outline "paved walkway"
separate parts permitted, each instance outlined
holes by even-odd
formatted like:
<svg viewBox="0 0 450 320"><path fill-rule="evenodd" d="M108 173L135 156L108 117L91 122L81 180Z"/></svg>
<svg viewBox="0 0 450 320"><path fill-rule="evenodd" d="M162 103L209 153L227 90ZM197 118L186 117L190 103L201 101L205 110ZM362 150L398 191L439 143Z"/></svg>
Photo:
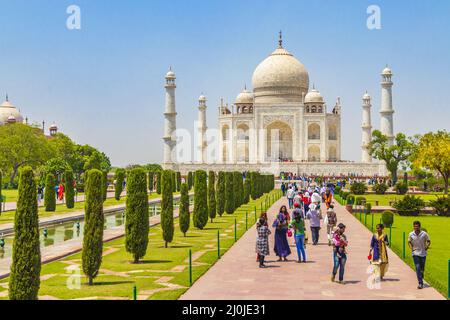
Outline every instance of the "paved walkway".
<svg viewBox="0 0 450 320"><path fill-rule="evenodd" d="M379 289L369 289L367 284L371 277L367 272L369 265L367 258L371 233L343 207L336 203L336 209L338 220L347 226L347 235L349 242L345 279L345 284L332 283L330 279L332 267L332 249L327 245L326 230L321 229L319 245L315 246L308 244L306 250L308 262L299 264L295 262L297 257L294 240L289 237L292 253L288 262L276 262L277 258L273 252L274 241L272 232L270 243L271 254L267 259L269 268L260 269L256 261L255 246L255 239L256 231L254 226L205 274L179 299L186 300L202 299L225 300L246 300L289 299L294 300L317 299L383 299L445 299L433 287L427 287L422 290L416 289L417 283L415 272L389 249L390 266L387 274ZM280 206L288 203L284 197L277 202L268 211L270 226ZM308 229L309 238L312 238Z"/></svg>

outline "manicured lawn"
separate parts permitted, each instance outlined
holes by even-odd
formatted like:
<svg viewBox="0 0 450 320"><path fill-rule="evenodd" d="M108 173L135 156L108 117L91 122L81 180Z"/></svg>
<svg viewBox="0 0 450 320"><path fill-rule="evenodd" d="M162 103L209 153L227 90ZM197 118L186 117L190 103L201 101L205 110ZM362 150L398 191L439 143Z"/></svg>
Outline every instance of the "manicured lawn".
<svg viewBox="0 0 450 320"><path fill-rule="evenodd" d="M74 208L68 210L65 204L57 204L55 212L45 212L45 207L39 207L39 217L44 218L56 216L61 214L73 212L80 211L84 210L84 201L80 202L76 202ZM14 221L15 211L8 211L6 212L2 212L0 216L0 224L9 223ZM104 208L107 208L109 206L113 206L125 203L127 197L123 197L118 201L113 198L108 198L104 203ZM162 197L155 192L149 195L149 200ZM180 193L174 193L174 195L178 195Z"/></svg>
<svg viewBox="0 0 450 320"><path fill-rule="evenodd" d="M367 202L369 202L373 205L375 205L376 201L379 201L379 205L382 206L389 206L389 202L398 199L398 200L402 199L405 195L389 194L382 195L372 194L367 194L363 195L358 195L355 197L362 197L366 198ZM428 202L428 201L436 199L436 194L427 194L425 195L417 195L415 196L421 197L424 201Z"/></svg>
<svg viewBox="0 0 450 320"><path fill-rule="evenodd" d="M429 283L446 297L448 292L448 260L450 260L450 239L449 235L450 225L450 217L445 217L429 216L407 217L395 215L392 231L391 247L401 259L403 255L403 231L405 234L405 261L414 269L413 262L410 251L407 244L408 235L413 229L412 225L413 221L418 220L421 222L423 228L427 229L431 240L431 246L428 252L427 262L426 260L425 279ZM367 228L371 229L371 217L367 216ZM381 215L375 214L374 216L376 223L379 222ZM387 233L389 237L389 229L385 229ZM364 214L362 217L362 223L364 223Z"/></svg>
<svg viewBox="0 0 450 320"><path fill-rule="evenodd" d="M18 190L17 189L13 190L15 189L9 190L8 188L7 190L3 190L2 189L1 194L6 197L6 202L17 202L18 192Z"/></svg>
<svg viewBox="0 0 450 320"><path fill-rule="evenodd" d="M193 281L197 280L205 272L217 261L217 234L220 233L220 247L222 255L234 242L234 224L236 218L238 225L237 230L238 238L246 232L246 212L249 212L248 219L248 228L255 223L255 217L253 213L255 206L259 217L261 205L266 196L251 202L247 205L243 205L232 215L225 214L221 217L216 218L213 223L209 222L203 230L197 230L191 225L186 238L179 230L178 219L175 220L175 228L174 241L165 249L161 229L159 225L150 228L147 254L139 264L131 264L132 256L124 249L124 237L104 244L104 255L100 273L93 286L86 285L86 278L82 275L80 288L71 290L66 285L71 272L66 269L70 266L76 267L81 265L81 253L73 255L62 260L43 265L41 273L42 279L39 295L55 297L61 299L89 298L94 299L131 299L134 284L137 288L138 299L176 299L189 288L189 271L188 262L189 250L192 250L193 272ZM0 282L0 296L7 295L5 286L9 279L5 279ZM280 191L272 191L270 198L277 199L281 196Z"/></svg>

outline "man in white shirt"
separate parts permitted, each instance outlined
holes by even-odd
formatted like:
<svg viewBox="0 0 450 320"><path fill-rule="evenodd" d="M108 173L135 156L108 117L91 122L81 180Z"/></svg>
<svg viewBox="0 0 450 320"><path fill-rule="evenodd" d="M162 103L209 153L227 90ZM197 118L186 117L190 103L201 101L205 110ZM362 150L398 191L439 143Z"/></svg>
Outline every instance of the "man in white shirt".
<svg viewBox="0 0 450 320"><path fill-rule="evenodd" d="M290 186L286 193L287 199L288 197L289 208L292 209L293 207L293 201L295 193L295 191L294 191L292 186Z"/></svg>
<svg viewBox="0 0 450 320"><path fill-rule="evenodd" d="M423 282L425 266L427 251L430 246L431 242L429 236L425 231L421 230L421 224L418 220L413 222L414 231L409 234L408 239L408 244L411 250L416 272L419 285L418 284L418 289L423 289Z"/></svg>

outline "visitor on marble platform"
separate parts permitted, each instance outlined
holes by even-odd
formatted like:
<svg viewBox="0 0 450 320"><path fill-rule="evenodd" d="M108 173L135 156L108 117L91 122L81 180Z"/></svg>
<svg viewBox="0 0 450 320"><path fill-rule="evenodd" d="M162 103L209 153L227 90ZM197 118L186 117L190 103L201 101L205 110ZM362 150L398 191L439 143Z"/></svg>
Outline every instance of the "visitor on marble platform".
<svg viewBox="0 0 450 320"><path fill-rule="evenodd" d="M275 254L279 257L278 261L283 261L281 260L287 261L287 258L291 253L287 238L287 234L289 223L290 218L286 206L283 205L280 209L279 213L272 226L275 228L275 243L274 250Z"/></svg>
<svg viewBox="0 0 450 320"><path fill-rule="evenodd" d="M265 256L269 256L269 236L271 233L267 225L267 221L265 218L261 217L258 222L257 227L256 253L259 259L259 268L263 268L267 266L264 264Z"/></svg>
<svg viewBox="0 0 450 320"><path fill-rule="evenodd" d="M312 244L317 246L319 239L320 224L320 220L322 220L322 216L320 208L320 204L312 203L309 208L309 210L307 214L306 213L306 218L310 220L310 226L312 238Z"/></svg>
<svg viewBox="0 0 450 320"><path fill-rule="evenodd" d="M339 268L339 283L344 284L343 280L345 271L345 266L347 259L347 255L346 248L348 244L347 238L345 234L345 228L346 228L344 224L340 223L338 226L338 228L334 234L333 239L333 259L334 263L332 272L331 281L334 282Z"/></svg>
<svg viewBox="0 0 450 320"><path fill-rule="evenodd" d="M370 260L374 270L373 270L376 277L382 280L388 269L388 263L389 263L387 251L387 247L389 244L388 236L383 233L384 225L379 223L376 227L376 233L372 237L370 245L370 249L368 258Z"/></svg>
<svg viewBox="0 0 450 320"><path fill-rule="evenodd" d="M305 225L304 220L302 216L302 212L299 208L299 207L297 203L295 203L296 209L294 209L293 214L293 219L289 226L289 227L294 229L294 237L296 245L298 258L298 262L306 262L306 255L304 247L305 235Z"/></svg>
<svg viewBox="0 0 450 320"><path fill-rule="evenodd" d="M334 210L334 207L331 205L327 210L326 215L324 221L324 226L325 224L327 230L328 244L330 246L332 245L332 241L333 233L337 223L337 216Z"/></svg>
<svg viewBox="0 0 450 320"><path fill-rule="evenodd" d="M288 191L287 189L286 195L288 200L289 208L292 209L293 207L293 201L295 193L295 192L292 186L289 186Z"/></svg>
<svg viewBox="0 0 450 320"><path fill-rule="evenodd" d="M416 271L418 282L418 289L423 289L423 282L427 252L431 244L429 236L425 231L421 230L421 223L418 221L414 221L413 224L414 231L411 232L408 237L408 245L412 252L412 256L414 263Z"/></svg>

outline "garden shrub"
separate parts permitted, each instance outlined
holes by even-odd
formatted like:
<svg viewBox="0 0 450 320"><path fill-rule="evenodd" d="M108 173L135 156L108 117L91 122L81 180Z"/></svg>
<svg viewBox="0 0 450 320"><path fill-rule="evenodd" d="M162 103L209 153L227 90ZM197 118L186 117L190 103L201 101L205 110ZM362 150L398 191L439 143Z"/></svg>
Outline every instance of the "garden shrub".
<svg viewBox="0 0 450 320"><path fill-rule="evenodd" d="M180 203L179 210L179 220L180 230L186 238L186 234L189 229L190 225L189 199L189 190L188 184L182 182L180 191L181 193Z"/></svg>
<svg viewBox="0 0 450 320"><path fill-rule="evenodd" d="M349 205L353 205L355 202L355 197L354 195L349 193L346 197L347 204Z"/></svg>
<svg viewBox="0 0 450 320"><path fill-rule="evenodd" d="M397 193L398 194L403 195L407 193L408 189L408 184L403 182L398 182L395 186L395 190Z"/></svg>
<svg viewBox="0 0 450 320"><path fill-rule="evenodd" d="M55 184L56 184L54 175L52 173L48 173L50 174L47 174L44 195L44 199L45 211L48 212L54 212L56 209L56 197Z"/></svg>
<svg viewBox="0 0 450 320"><path fill-rule="evenodd" d="M74 208L75 202L74 195L75 197L74 184L73 171L71 170L66 170L64 175L65 185L65 194L66 206L69 210L70 209Z"/></svg>
<svg viewBox="0 0 450 320"><path fill-rule="evenodd" d="M126 170L118 168L115 174L116 185L115 183L115 198L118 202L120 200L123 189L123 184L125 177L125 171ZM152 174L151 172L150 175Z"/></svg>
<svg viewBox="0 0 450 320"><path fill-rule="evenodd" d="M208 176L208 187L207 185L208 191L208 206L209 218L211 219L211 223L213 220L216 216L216 209L217 211L216 205L215 184L215 172L213 171L209 171Z"/></svg>
<svg viewBox="0 0 450 320"><path fill-rule="evenodd" d="M173 205L173 191L174 173L169 170L164 170L161 175L161 190L162 194L161 207L161 224L163 239L165 243L165 247L168 248L168 243L172 242L174 233Z"/></svg>
<svg viewBox="0 0 450 320"><path fill-rule="evenodd" d="M384 211L382 214L382 222L385 227L389 227L393 225L394 221L394 213L390 211Z"/></svg>
<svg viewBox="0 0 450 320"><path fill-rule="evenodd" d="M366 198L364 197L356 197L355 200L355 204L358 205L363 205L363 203L366 203Z"/></svg>
<svg viewBox="0 0 450 320"><path fill-rule="evenodd" d="M340 194L340 191L343 189L341 187L337 186L336 186L334 190L335 195L336 194Z"/></svg>
<svg viewBox="0 0 450 320"><path fill-rule="evenodd" d="M351 183L350 189L351 193L357 195L362 195L367 191L367 187L365 183L361 182L356 182L352 184Z"/></svg>
<svg viewBox="0 0 450 320"><path fill-rule="evenodd" d="M218 174L217 184L216 191L216 206L217 214L221 217L225 211L225 199L226 195L225 190L225 172L221 171Z"/></svg>
<svg viewBox="0 0 450 320"><path fill-rule="evenodd" d="M429 201L429 206L433 207L436 211L437 216L450 216L450 199L449 195L441 197L437 197L437 199Z"/></svg>
<svg viewBox="0 0 450 320"><path fill-rule="evenodd" d="M195 227L201 230L205 227L208 221L208 207L207 184L207 176L206 172L202 170L195 171L194 182L194 203L193 222Z"/></svg>
<svg viewBox="0 0 450 320"><path fill-rule="evenodd" d="M415 216L419 215L421 208L422 210L425 206L425 202L419 197L418 197L411 195L406 195L403 199L399 200L396 200L393 205L394 208L397 209L399 215L406 216Z"/></svg>
<svg viewBox="0 0 450 320"><path fill-rule="evenodd" d="M379 195L385 194L388 189L388 186L386 184L382 183L378 183L373 186L373 191L377 194L381 194Z"/></svg>
<svg viewBox="0 0 450 320"><path fill-rule="evenodd" d="M225 211L228 215L233 213L235 209L234 205L235 205L234 201L233 192L233 173L231 172L226 172L225 177Z"/></svg>
<svg viewBox="0 0 450 320"><path fill-rule="evenodd" d="M371 203L366 203L365 205L365 209L366 213L370 214L371 212L372 207Z"/></svg>

